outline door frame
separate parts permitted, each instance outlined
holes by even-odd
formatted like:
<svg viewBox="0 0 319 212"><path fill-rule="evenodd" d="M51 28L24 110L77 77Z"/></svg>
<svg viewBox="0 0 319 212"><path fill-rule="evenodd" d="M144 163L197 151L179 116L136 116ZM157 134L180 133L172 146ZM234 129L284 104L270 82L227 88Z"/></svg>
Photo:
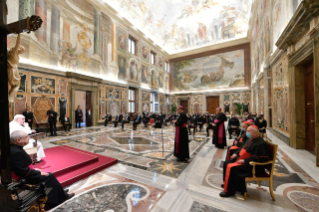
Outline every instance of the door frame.
<svg viewBox="0 0 319 212"><path fill-rule="evenodd" d="M75 92L76 90L79 91L91 92L92 94L91 101L92 121L92 126L97 126L98 124L98 115L99 111L98 96L98 87L94 87L82 85L71 83L70 86L70 100L71 102L69 110L70 118L72 125L72 129L74 128L75 124L75 111L76 107L75 102ZM85 114L85 111L82 113Z"/></svg>
<svg viewBox="0 0 319 212"><path fill-rule="evenodd" d="M314 91L316 95L319 91L318 83L315 79L319 79L319 35L316 38L310 39L297 51L289 57L288 65L289 97L289 107L290 111L289 116L290 127L289 132L290 136L289 143L290 146L297 149L305 149L305 142L306 137L305 133L305 104L300 104L300 102L305 102L304 70L304 65L311 60L313 60L314 66ZM316 166L319 166L319 100L319 96L315 95L314 100L315 106L315 144ZM303 110L304 112L298 112Z"/></svg>
<svg viewBox="0 0 319 212"><path fill-rule="evenodd" d="M188 102L188 112L189 114L191 109L190 104L190 97L176 97L178 98L177 101L179 106L181 102L181 100L187 100Z"/></svg>
<svg viewBox="0 0 319 212"><path fill-rule="evenodd" d="M219 106L217 106L222 108L221 103L221 96L223 95L219 94L217 95L206 95L204 96L205 102L205 113L208 109L207 108L207 98L210 97L218 97L219 99ZM216 111L210 111L214 113ZM209 110L208 112L210 113Z"/></svg>

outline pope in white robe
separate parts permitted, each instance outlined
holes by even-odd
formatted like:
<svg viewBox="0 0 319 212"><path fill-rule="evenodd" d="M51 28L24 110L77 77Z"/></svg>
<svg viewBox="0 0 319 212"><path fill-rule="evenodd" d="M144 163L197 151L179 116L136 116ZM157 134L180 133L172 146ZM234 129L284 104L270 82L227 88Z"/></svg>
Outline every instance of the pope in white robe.
<svg viewBox="0 0 319 212"><path fill-rule="evenodd" d="M25 118L23 115L19 114L14 117L14 120L9 123L10 133L10 134L15 131L17 130L21 130L27 132L25 133L31 134L36 132L35 130L31 130L27 123L25 123ZM37 160L38 162L42 160L40 159L45 157L45 155L42 143L38 141L37 142ZM34 146L35 140L30 138L29 140L29 144L25 146L24 145L24 149L32 148Z"/></svg>

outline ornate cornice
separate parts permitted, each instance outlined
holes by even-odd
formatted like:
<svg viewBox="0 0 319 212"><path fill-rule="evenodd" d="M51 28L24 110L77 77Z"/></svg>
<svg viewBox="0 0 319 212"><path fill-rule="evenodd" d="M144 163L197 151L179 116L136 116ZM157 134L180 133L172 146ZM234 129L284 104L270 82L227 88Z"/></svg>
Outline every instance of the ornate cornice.
<svg viewBox="0 0 319 212"><path fill-rule="evenodd" d="M310 23L314 17L318 16L319 14L319 1L317 0L303 0L298 7L295 13L291 19L281 35L276 43L276 46L280 49L286 49L290 46L295 44L304 34L305 32L309 31L310 27Z"/></svg>

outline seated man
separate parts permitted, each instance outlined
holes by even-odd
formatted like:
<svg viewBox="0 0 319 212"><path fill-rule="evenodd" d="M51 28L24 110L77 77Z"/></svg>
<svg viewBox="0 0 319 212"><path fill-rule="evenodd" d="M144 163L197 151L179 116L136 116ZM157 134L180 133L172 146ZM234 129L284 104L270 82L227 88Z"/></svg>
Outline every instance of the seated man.
<svg viewBox="0 0 319 212"><path fill-rule="evenodd" d="M251 162L268 162L271 158L271 154L269 145L259 136L259 131L257 126L251 126L247 128L246 136L251 137L249 141L241 148L236 151L231 157L231 160L224 161L223 168L223 179L224 183L220 186L224 188L224 191L219 194L222 197L229 197L234 195L237 190L242 193L246 193L245 178L252 175L252 166L248 164ZM257 175L261 174L265 172L265 168L260 166L256 166L256 173Z"/></svg>
<svg viewBox="0 0 319 212"><path fill-rule="evenodd" d="M243 146L249 141L250 137L249 137L250 135L247 136L246 133L247 128L251 125L250 124L249 122L245 122L243 123L242 124L242 130L240 136L237 137L234 141L232 146L228 147L226 158L226 160L229 160L231 155L233 155L237 150Z"/></svg>
<svg viewBox="0 0 319 212"><path fill-rule="evenodd" d="M204 124L206 123L206 120L205 116L200 113L199 112L198 117L197 123L200 129L199 131L201 132L202 129Z"/></svg>
<svg viewBox="0 0 319 212"><path fill-rule="evenodd" d="M162 121L163 121L161 117L161 115L160 117L157 113L156 115L155 119L155 123L153 127L156 128L162 128Z"/></svg>
<svg viewBox="0 0 319 212"><path fill-rule="evenodd" d="M168 115L164 120L164 124L167 126L170 121L171 117L171 115Z"/></svg>
<svg viewBox="0 0 319 212"><path fill-rule="evenodd" d="M25 122L25 118L23 115L19 114L15 116L14 115L14 120L9 123L10 133L11 135L13 131L20 130L21 130L27 133L28 134L36 133L36 131L35 130L31 130L27 123L26 125ZM45 156L44 150L41 142L37 141L37 162L41 162L41 158L44 158ZM34 147L35 140L34 139L30 139L30 141L26 146L25 144L24 149L28 149Z"/></svg>
<svg viewBox="0 0 319 212"><path fill-rule="evenodd" d="M150 117L149 113L144 113L143 120L144 126L146 129L148 122L149 124L150 118Z"/></svg>
<svg viewBox="0 0 319 212"><path fill-rule="evenodd" d="M105 119L105 121L104 125L107 126L109 121L112 121L112 115L108 113L107 114L107 115L101 119Z"/></svg>
<svg viewBox="0 0 319 212"><path fill-rule="evenodd" d="M117 114L113 122L114 124L114 126L116 129L118 122L122 121L123 115L122 114L118 114L118 116Z"/></svg>
<svg viewBox="0 0 319 212"><path fill-rule="evenodd" d="M66 113L64 118L61 118L61 122L64 127L65 131L70 131L71 127L71 123L69 118L68 117Z"/></svg>
<svg viewBox="0 0 319 212"><path fill-rule="evenodd" d="M233 132L235 132L237 136L238 137L240 133L240 127L239 129L240 124L238 119L235 114L232 114L232 115L228 123L228 128L227 126L229 134L229 139L231 139L231 136Z"/></svg>
<svg viewBox="0 0 319 212"><path fill-rule="evenodd" d="M207 137L209 137L209 130L212 129L213 129L213 125L212 125L214 122L214 117L212 113L207 120L207 126L206 130L207 134Z"/></svg>
<svg viewBox="0 0 319 212"><path fill-rule="evenodd" d="M129 123L131 119L131 116L128 114L124 115L126 114L124 114L122 122L122 130L124 130L124 125L125 123Z"/></svg>
<svg viewBox="0 0 319 212"><path fill-rule="evenodd" d="M191 135L191 131L190 128L193 128L193 134L194 136L197 125L197 120L198 120L196 115L194 114L195 115L191 116L189 121L190 121L189 125L188 126L189 135Z"/></svg>
<svg viewBox="0 0 319 212"><path fill-rule="evenodd" d="M139 113L137 113L136 116L133 121L133 130L136 130L137 126L137 125L141 123L141 117Z"/></svg>
<svg viewBox="0 0 319 212"><path fill-rule="evenodd" d="M60 204L64 202L64 201L73 197L75 193L67 194L68 190L64 190L61 185L53 174L45 172L39 169L33 169L32 162L30 157L23 149L24 146L28 145L29 141L29 136L25 131L19 130L15 130L17 131L12 132L10 136L10 147L11 159L12 177L17 180L24 179L27 184L35 185L39 186L40 184L45 183L46 187L52 189L48 195L48 199L45 205L45 211L55 207Z"/></svg>

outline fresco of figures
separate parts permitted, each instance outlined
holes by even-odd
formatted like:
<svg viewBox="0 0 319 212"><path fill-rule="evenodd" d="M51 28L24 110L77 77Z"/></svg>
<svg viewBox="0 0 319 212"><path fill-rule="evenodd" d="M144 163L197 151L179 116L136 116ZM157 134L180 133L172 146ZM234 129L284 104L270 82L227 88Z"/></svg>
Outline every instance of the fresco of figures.
<svg viewBox="0 0 319 212"><path fill-rule="evenodd" d="M195 90L218 89L228 87L242 87L245 85L244 74L244 50L237 50L235 51L227 52L210 56L198 58L176 62L174 63L173 80L173 91Z"/></svg>
<svg viewBox="0 0 319 212"><path fill-rule="evenodd" d="M118 64L119 68L118 77L119 80L126 80L126 60L128 60L124 57L119 55L118 58Z"/></svg>
<svg viewBox="0 0 319 212"><path fill-rule="evenodd" d="M135 3L130 0L126 0L118 1L112 0L106 2L123 16L129 20L159 45L164 47L167 52L172 53L200 46L214 44L226 41L230 39L245 37L247 34L248 24L251 6L251 0L225 0L221 1L209 0L193 0L187 1L183 0L165 1L165 4L160 1L152 0L141 0Z"/></svg>
<svg viewBox="0 0 319 212"><path fill-rule="evenodd" d="M129 75L130 79L135 81L139 81L139 76L140 74L138 65L136 61L135 60L131 60L129 64Z"/></svg>
<svg viewBox="0 0 319 212"><path fill-rule="evenodd" d="M158 79L157 72L154 70L152 70L151 73L151 86L155 87L158 86Z"/></svg>
<svg viewBox="0 0 319 212"><path fill-rule="evenodd" d="M142 65L142 83L149 84L150 82L149 83L150 79L150 75L148 67L144 65Z"/></svg>

